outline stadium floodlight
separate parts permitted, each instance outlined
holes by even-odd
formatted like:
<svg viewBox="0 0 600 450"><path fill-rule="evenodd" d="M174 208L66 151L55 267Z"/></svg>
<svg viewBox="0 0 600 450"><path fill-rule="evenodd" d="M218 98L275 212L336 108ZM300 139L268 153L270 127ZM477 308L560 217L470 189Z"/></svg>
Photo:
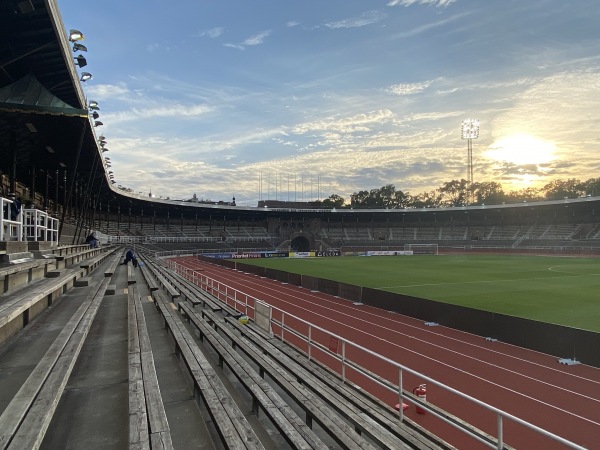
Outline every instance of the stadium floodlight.
<svg viewBox="0 0 600 450"><path fill-rule="evenodd" d="M88 107L91 110L100 110L99 105L97 101L90 101ZM103 138L103 136L100 137Z"/></svg>
<svg viewBox="0 0 600 450"><path fill-rule="evenodd" d="M103 124L103 122L96 120L94 123L94 127L102 126Z"/></svg>
<svg viewBox="0 0 600 450"><path fill-rule="evenodd" d="M83 52L87 52L88 50L86 46L82 44L75 42L73 48L73 52L81 51Z"/></svg>
<svg viewBox="0 0 600 450"><path fill-rule="evenodd" d="M85 38L83 34L83 33L78 30L74 29L71 29L69 32L69 41L74 42L82 40L86 39Z"/></svg>
<svg viewBox="0 0 600 450"><path fill-rule="evenodd" d="M462 139L475 139L479 137L480 122L476 119L472 119L468 118L468 119L463 120L461 130Z"/></svg>
<svg viewBox="0 0 600 450"><path fill-rule="evenodd" d="M92 116L93 119L98 119L99 117L99 113L97 111L93 111Z"/></svg>
<svg viewBox="0 0 600 450"><path fill-rule="evenodd" d="M474 180L473 173L472 140L479 137L479 133L480 125L479 120L475 119L468 118L468 119L463 120L461 128L461 138L467 140L467 176L468 188L470 189L472 184ZM469 196L467 193L467 204L468 202Z"/></svg>
<svg viewBox="0 0 600 450"><path fill-rule="evenodd" d="M80 81L85 82L93 78L91 73L87 72L82 72L81 76Z"/></svg>
<svg viewBox="0 0 600 450"><path fill-rule="evenodd" d="M107 148L102 148L102 152L105 153L103 152L107 152L110 150Z"/></svg>

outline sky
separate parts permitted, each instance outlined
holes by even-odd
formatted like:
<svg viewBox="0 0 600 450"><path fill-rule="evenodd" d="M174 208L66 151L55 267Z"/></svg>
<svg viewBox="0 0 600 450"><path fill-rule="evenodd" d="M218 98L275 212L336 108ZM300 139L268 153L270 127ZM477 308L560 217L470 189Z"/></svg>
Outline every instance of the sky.
<svg viewBox="0 0 600 450"><path fill-rule="evenodd" d="M474 182L499 182L506 192L544 185L553 180L586 179L600 177L600 9L596 0L105 0L100 2L58 0L64 25L84 32L88 72L94 77L82 85L87 99L99 102L102 125L95 130L105 136L116 183L141 194L174 199L230 200L234 196L238 205L255 206L259 200L308 201L339 195L349 201L351 193L390 185L414 195L436 189L449 180L467 179L467 140L461 139L461 125L466 118L480 121L479 137L472 140Z"/></svg>

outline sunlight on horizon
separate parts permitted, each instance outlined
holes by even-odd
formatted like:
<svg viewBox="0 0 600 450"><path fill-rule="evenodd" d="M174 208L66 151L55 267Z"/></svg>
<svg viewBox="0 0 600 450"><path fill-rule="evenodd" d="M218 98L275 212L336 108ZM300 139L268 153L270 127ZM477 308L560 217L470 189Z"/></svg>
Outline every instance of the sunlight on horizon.
<svg viewBox="0 0 600 450"><path fill-rule="evenodd" d="M547 163L556 158L554 154L556 148L553 142L543 140L529 134L514 134L497 140L491 145L489 150L484 154L489 158L501 162L507 162L519 165L536 164L542 164Z"/></svg>

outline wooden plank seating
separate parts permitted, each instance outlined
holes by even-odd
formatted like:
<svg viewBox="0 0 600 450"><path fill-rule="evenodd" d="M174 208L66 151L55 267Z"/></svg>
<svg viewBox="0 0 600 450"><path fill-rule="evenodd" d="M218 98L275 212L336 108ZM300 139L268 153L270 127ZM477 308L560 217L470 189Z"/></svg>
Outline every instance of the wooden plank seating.
<svg viewBox="0 0 600 450"><path fill-rule="evenodd" d="M356 424L357 429L365 433L381 432L381 427L390 435L392 435L406 443L412 448L437 450L447 448L447 444L443 443L436 437L405 417L402 424L398 422L398 413L390 408L380 400L357 388L352 384L342 383L338 374L333 372L327 367L315 361L309 361L306 356L275 337L266 338L263 331L252 326L243 325L232 317L221 319L226 322L241 335L255 343L263 349L265 354L277 360L288 360L294 364L293 370L316 381L309 385L321 391L334 393L327 401L340 414L353 416L350 420L360 420L368 418L365 424L377 424L375 428L364 430L360 423ZM404 393L410 399L416 398L410 393ZM351 412L353 408L361 412ZM385 385L384 380L379 381ZM235 340L235 335L230 337Z"/></svg>
<svg viewBox="0 0 600 450"><path fill-rule="evenodd" d="M39 448L55 411L73 368L103 297L108 281L108 279L93 289L63 329L31 373L0 417L0 449L30 449Z"/></svg>
<svg viewBox="0 0 600 450"><path fill-rule="evenodd" d="M75 244L71 245L63 245L53 248L53 253L57 256L62 256L80 252L86 249L90 249L89 244Z"/></svg>
<svg viewBox="0 0 600 450"><path fill-rule="evenodd" d="M438 438L409 419L404 417L405 424L398 424L398 412L393 410L380 400L373 396L367 394L361 389L357 389L353 384L341 383L339 375L333 372L327 367L314 360L309 361L305 355L275 337L267 339L270 344L299 364L313 377L318 379L330 389L343 397L342 404L351 405L369 411L369 415L378 423L384 426L390 433L394 434L414 448L438 450L446 447L437 444ZM264 345L264 332L255 327L243 325L233 318L224 319L242 334L252 340ZM383 386L392 384L372 373L373 379L378 379ZM266 349L267 353L274 357L280 357L278 352L273 353ZM415 396L410 393L405 393L406 397L415 400ZM439 410L440 414L444 415L444 411Z"/></svg>
<svg viewBox="0 0 600 450"><path fill-rule="evenodd" d="M194 396L206 409L211 418L211 422L220 437L225 448L240 449L263 449L264 447L242 412L231 396L210 364L181 320L170 307L166 295L160 291L155 291L153 295L156 306L161 313L165 325L174 341L176 354L181 358L192 378Z"/></svg>
<svg viewBox="0 0 600 450"><path fill-rule="evenodd" d="M99 247L97 248L88 248L79 252L75 253L71 253L63 255L58 255L54 258L57 262L57 267L69 267L82 261L86 259L91 258L103 252L105 250Z"/></svg>
<svg viewBox="0 0 600 450"><path fill-rule="evenodd" d="M0 295L8 293L17 289L27 284L42 278L45 277L47 271L56 267L54 259L37 259L32 261L23 263L0 268L0 279L2 279L2 291Z"/></svg>
<svg viewBox="0 0 600 450"><path fill-rule="evenodd" d="M232 346L239 350L255 364L260 368L260 374L265 373L299 405L305 412L309 426L315 421L339 445L343 448L377 448L362 435L364 434L384 448L405 449L411 448L382 427L373 430L374 423L367 417L353 414L340 415L331 405L328 400L332 394L326 391L322 392L318 388L319 384L318 380L312 378L297 365L283 354L277 359L263 353L263 349L239 334L231 327L226 324L224 317L205 309L199 312L203 318L207 318L213 326L229 339ZM338 405L343 408L347 405Z"/></svg>
<svg viewBox="0 0 600 450"><path fill-rule="evenodd" d="M150 269L154 274L161 273L167 278L173 280L176 290L195 306L199 305L203 307L208 307L214 311L220 311L224 309L231 310L228 312L233 312L233 310L220 301L215 299L201 290L201 288L185 278L177 274L162 268L153 261L148 261Z"/></svg>
<svg viewBox="0 0 600 450"><path fill-rule="evenodd" d="M69 289L74 286L75 281L83 275L84 269L77 267L57 271L51 271L47 273L47 278L32 283L17 291L6 294L0 297L0 343L5 341L25 326L44 309L51 305L53 301Z"/></svg>
<svg viewBox="0 0 600 450"><path fill-rule="evenodd" d="M185 318L195 326L201 336L205 338L224 361L242 384L252 396L252 409L257 416L259 412L259 405L277 429L289 444L293 448L325 449L329 448L302 420L293 410L258 373L233 347L229 346L217 332L186 302L179 302L178 306Z"/></svg>
<svg viewBox="0 0 600 450"><path fill-rule="evenodd" d="M153 292L159 289L159 287L156 282L154 277L153 276L150 268L145 264L144 265L140 265L140 268L149 290Z"/></svg>
<svg viewBox="0 0 600 450"><path fill-rule="evenodd" d="M170 431L158 383L152 350L138 289L133 285L128 290L128 312L129 334L128 350L129 360L129 437L130 449L142 448L163 449L173 449Z"/></svg>
<svg viewBox="0 0 600 450"><path fill-rule="evenodd" d="M136 284L135 269L132 264L127 264L127 281L128 285Z"/></svg>
<svg viewBox="0 0 600 450"><path fill-rule="evenodd" d="M233 318L224 318L204 309L201 314L210 318L211 324L229 338L232 344L253 360L258 357L260 362L255 362L260 365L264 364L264 370L285 389L285 383L299 383L305 396L318 404L325 403L331 410L330 414L338 417L342 420L351 424L353 429L357 430L360 435L364 435L383 448L414 448L407 444L402 432L397 430L398 426L397 418L384 424L376 421L371 413L371 408L366 407L364 403L352 404L339 393L336 385L328 386L303 367L296 358L292 358L275 347L271 341L266 341L257 335L251 340L247 336L235 332L237 327L242 328L246 327ZM275 360L285 370L283 371L272 365ZM334 434L340 434L338 429Z"/></svg>
<svg viewBox="0 0 600 450"><path fill-rule="evenodd" d="M154 273L155 277L158 282L168 293L173 300L179 297L180 297L180 292L161 274L156 271L154 271Z"/></svg>
<svg viewBox="0 0 600 450"><path fill-rule="evenodd" d="M119 265L122 255L120 252L116 252L112 257L111 262L106 270L105 269L104 276L107 277L112 277L116 271L118 265Z"/></svg>
<svg viewBox="0 0 600 450"><path fill-rule="evenodd" d="M86 259L79 264L82 268L86 269L87 275L91 272L103 262L107 258L113 254L116 250L116 248L102 249L98 255L90 258Z"/></svg>
<svg viewBox="0 0 600 450"><path fill-rule="evenodd" d="M186 299L194 306L199 306L211 309L213 311L222 311L226 305L216 299L212 299L207 295L197 286L190 281L176 274L172 274L178 282L178 288L185 300Z"/></svg>

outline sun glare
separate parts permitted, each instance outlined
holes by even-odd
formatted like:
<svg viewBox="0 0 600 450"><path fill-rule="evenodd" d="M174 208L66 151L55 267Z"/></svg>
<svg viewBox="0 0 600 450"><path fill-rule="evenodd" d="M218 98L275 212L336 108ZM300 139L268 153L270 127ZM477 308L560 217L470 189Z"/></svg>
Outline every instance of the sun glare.
<svg viewBox="0 0 600 450"><path fill-rule="evenodd" d="M499 139L492 144L486 154L486 156L494 160L513 163L518 165L533 164L542 164L551 161L554 157L555 145L551 142L542 140L528 134L517 134Z"/></svg>

